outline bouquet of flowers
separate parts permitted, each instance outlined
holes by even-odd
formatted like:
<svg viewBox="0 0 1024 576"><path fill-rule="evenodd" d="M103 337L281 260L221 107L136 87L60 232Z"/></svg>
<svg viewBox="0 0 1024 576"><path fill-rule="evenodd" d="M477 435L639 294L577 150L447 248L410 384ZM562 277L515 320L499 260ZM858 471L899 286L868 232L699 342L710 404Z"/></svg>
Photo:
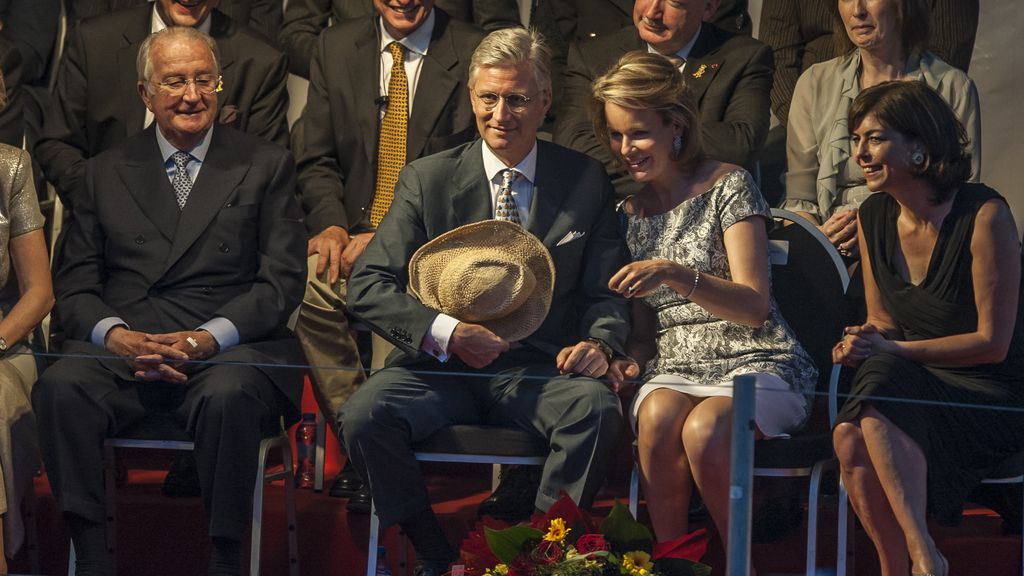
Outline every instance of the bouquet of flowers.
<svg viewBox="0 0 1024 576"><path fill-rule="evenodd" d="M649 530L634 519L625 506L616 501L608 517L598 527L589 516L580 510L571 497L563 493L561 498L544 516L536 515L529 524L506 527L499 523L482 523L463 543L461 559L466 576L709 576L711 568L698 562L706 550L708 541L706 531L702 529L671 542L655 544Z"/></svg>

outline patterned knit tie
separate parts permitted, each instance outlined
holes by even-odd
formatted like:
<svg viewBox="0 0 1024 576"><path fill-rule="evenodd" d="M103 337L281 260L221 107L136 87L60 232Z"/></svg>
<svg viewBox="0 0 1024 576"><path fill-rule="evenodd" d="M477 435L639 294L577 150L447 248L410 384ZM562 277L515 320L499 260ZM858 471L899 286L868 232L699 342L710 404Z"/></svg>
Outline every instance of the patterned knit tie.
<svg viewBox="0 0 1024 576"><path fill-rule="evenodd" d="M179 209L183 209L189 196L193 184L186 169L187 165L191 159L191 155L185 152L178 151L173 154L171 158L175 165L176 170L171 182L175 195Z"/></svg>
<svg viewBox="0 0 1024 576"><path fill-rule="evenodd" d="M404 57L404 47L395 41L387 46L393 57L393 63L388 88L388 99L387 108L382 121L378 144L376 184L374 198L371 206L370 223L375 229L390 207L394 196L394 189L401 168L405 165L408 115L408 82L403 63Z"/></svg>
<svg viewBox="0 0 1024 576"><path fill-rule="evenodd" d="M495 211L495 220L508 221L517 224L521 224L519 213L518 206L512 192L512 185L518 176L518 172L512 169L506 169L502 171L502 182L497 197Z"/></svg>

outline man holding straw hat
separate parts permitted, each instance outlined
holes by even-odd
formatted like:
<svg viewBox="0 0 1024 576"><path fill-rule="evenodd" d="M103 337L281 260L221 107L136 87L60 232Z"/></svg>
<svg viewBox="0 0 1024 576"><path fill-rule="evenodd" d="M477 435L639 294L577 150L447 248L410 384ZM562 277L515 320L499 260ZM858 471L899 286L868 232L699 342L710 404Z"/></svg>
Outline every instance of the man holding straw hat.
<svg viewBox="0 0 1024 576"><path fill-rule="evenodd" d="M601 165L586 156L535 138L551 100L548 51L537 33L508 28L488 35L473 54L469 75L470 96L482 140L412 162L402 170L391 207L352 274L349 289L351 311L397 347L383 369L373 374L342 409L342 438L354 465L369 484L382 526L401 524L417 553L416 576L442 575L455 555L432 512L424 483L410 446L445 426L462 422L526 429L547 440L551 447L534 505L546 510L564 490L586 508L602 483L607 462L621 426L620 403L603 378L614 354L621 353L630 329L628 303L607 289L608 278L629 260L613 208L613 191Z"/></svg>

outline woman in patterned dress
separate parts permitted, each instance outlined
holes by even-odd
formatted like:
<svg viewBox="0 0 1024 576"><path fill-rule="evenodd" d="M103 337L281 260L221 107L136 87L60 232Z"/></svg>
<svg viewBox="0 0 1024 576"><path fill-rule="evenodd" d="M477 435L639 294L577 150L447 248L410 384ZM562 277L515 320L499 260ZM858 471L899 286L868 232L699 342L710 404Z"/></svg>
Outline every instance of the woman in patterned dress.
<svg viewBox="0 0 1024 576"><path fill-rule="evenodd" d="M0 143L0 574L7 573L6 554L15 555L23 540L20 504L38 466L38 452L34 419L31 412L30 391L36 377L36 363L24 341L28 334L50 310L54 299L44 236L42 229L44 221L39 208L28 154L20 149ZM3 77L0 73L0 109L6 104ZM18 280L8 285L12 268Z"/></svg>
<svg viewBox="0 0 1024 576"><path fill-rule="evenodd" d="M647 368L632 409L637 434L640 474L657 540L672 540L688 532L687 509L694 482L722 536L727 534L732 379L738 374L757 374L756 437L781 437L800 427L807 418L817 371L781 316L770 292L766 225L771 213L748 173L740 167L707 159L702 151L697 107L675 62L642 51L624 55L609 72L595 81L593 92L595 132L644 189L623 201L627 241L633 260L610 279L610 288L634 300L634 336L629 352ZM638 365L629 359L616 361L609 377L617 384L638 374Z"/></svg>

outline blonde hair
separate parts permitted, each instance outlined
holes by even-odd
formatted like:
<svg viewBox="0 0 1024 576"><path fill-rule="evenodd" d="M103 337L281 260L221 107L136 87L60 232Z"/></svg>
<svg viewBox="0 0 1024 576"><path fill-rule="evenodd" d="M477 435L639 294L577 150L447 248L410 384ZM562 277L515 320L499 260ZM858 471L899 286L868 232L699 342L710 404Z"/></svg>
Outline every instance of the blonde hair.
<svg viewBox="0 0 1024 576"><path fill-rule="evenodd" d="M473 86L480 68L487 67L513 67L525 62L529 62L536 82L542 91L551 88L550 64L551 60L551 52L541 34L535 29L528 30L517 27L497 30L487 35L473 52L470 63L468 81L469 85Z"/></svg>
<svg viewBox="0 0 1024 576"><path fill-rule="evenodd" d="M665 124L677 124L681 129L682 144L676 160L684 170L691 171L706 159L702 146L699 116L697 105L678 68L677 63L667 57L642 51L632 51L621 57L611 69L594 81L590 106L591 118L596 136L606 147L610 147L605 105L609 103L631 110L651 110L657 113Z"/></svg>

